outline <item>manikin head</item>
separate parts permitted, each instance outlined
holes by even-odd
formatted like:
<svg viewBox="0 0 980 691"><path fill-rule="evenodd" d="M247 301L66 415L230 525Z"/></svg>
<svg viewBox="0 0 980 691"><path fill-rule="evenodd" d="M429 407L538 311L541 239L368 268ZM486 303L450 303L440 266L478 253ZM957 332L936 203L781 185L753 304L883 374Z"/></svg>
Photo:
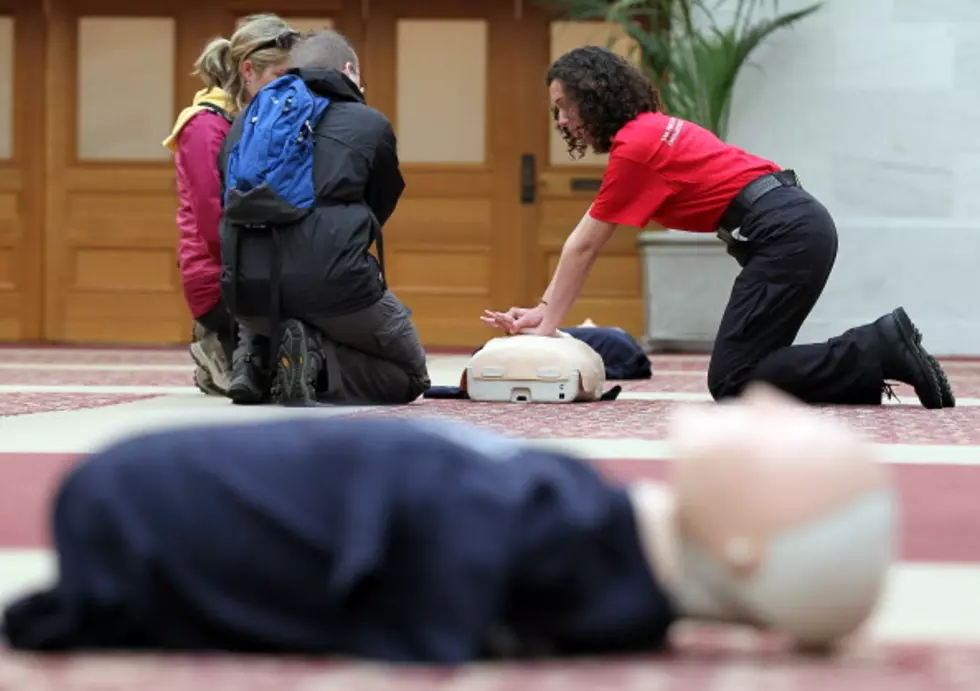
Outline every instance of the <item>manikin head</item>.
<svg viewBox="0 0 980 691"><path fill-rule="evenodd" d="M596 154L609 153L615 133L641 113L662 110L659 92L643 73L622 57L606 48L595 46L586 46L571 50L560 57L551 65L546 77L552 114L558 129L567 143L570 156L581 158L590 146Z"/></svg>
<svg viewBox="0 0 980 691"><path fill-rule="evenodd" d="M509 400L535 400L532 394L533 382L549 384L569 381L577 374L578 390L568 392L568 400L594 400L602 396L605 379L605 367L601 356L588 344L558 330L555 337L522 334L491 339L478 351L472 355L463 372L460 387L467 392L472 400Z"/></svg>
<svg viewBox="0 0 980 691"><path fill-rule="evenodd" d="M896 498L883 466L876 461L872 445L834 418L809 408L770 388L758 386L734 403L682 407L673 419L670 435L675 461L673 484L678 542L676 586L681 611L692 618L738 621L784 632L805 645L823 646L852 633L867 619L875 607L893 555L897 520Z"/></svg>

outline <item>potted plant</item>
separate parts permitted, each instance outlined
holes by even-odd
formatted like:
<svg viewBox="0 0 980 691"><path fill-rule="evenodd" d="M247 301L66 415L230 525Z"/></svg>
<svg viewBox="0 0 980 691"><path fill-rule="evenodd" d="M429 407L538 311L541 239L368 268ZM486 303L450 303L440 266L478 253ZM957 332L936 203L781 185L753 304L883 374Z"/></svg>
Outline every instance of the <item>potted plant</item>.
<svg viewBox="0 0 980 691"><path fill-rule="evenodd" d="M538 0L571 21L601 20L618 27L630 40L634 59L660 90L666 112L704 127L723 139L727 138L730 109L736 79L752 53L774 32L791 26L817 11L822 3L779 14L777 0L559 0ZM649 350L669 349L698 350L710 349L738 266L725 252L724 244L714 235L679 232L668 229L642 231L637 237L643 263L647 325L646 344ZM759 13L762 4L772 5L772 12Z"/></svg>

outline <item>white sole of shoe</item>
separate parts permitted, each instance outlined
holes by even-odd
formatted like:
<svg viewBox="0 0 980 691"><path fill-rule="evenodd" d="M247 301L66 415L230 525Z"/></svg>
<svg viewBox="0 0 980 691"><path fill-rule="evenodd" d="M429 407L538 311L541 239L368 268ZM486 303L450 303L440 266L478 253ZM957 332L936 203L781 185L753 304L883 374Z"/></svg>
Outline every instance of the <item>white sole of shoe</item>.
<svg viewBox="0 0 980 691"><path fill-rule="evenodd" d="M208 356L207 352L200 342L195 342L190 345L190 353L196 364L201 367L207 370L211 377L213 383L216 388L223 392L227 392L230 385L230 373L223 371L221 367Z"/></svg>

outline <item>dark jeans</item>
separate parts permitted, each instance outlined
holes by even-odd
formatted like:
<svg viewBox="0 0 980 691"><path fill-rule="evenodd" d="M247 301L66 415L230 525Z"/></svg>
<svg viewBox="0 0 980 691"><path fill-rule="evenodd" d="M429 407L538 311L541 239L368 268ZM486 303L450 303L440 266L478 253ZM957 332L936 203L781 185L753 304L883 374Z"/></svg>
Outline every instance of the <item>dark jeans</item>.
<svg viewBox="0 0 980 691"><path fill-rule="evenodd" d="M326 388L320 394L320 400L340 403L395 404L411 402L430 387L426 356L408 309L392 292L388 291L376 304L353 313L333 316L307 315L301 320L322 333ZM243 318L241 322L243 343L247 343L254 333L267 337L270 332L268 319Z"/></svg>
<svg viewBox="0 0 980 691"><path fill-rule="evenodd" d="M793 345L794 340L824 289L836 259L838 240L835 224L825 207L800 188L778 188L763 196L742 221L741 233L746 239L738 243L736 253L743 268L736 279L718 331L708 373L708 388L716 400L738 396L751 381L767 382L807 403L880 404L883 382L876 330L870 324L852 329L821 344Z"/></svg>
<svg viewBox="0 0 980 691"><path fill-rule="evenodd" d="M217 334L229 364L233 362L233 355L238 339L238 326L222 298L213 308L196 320L204 328Z"/></svg>

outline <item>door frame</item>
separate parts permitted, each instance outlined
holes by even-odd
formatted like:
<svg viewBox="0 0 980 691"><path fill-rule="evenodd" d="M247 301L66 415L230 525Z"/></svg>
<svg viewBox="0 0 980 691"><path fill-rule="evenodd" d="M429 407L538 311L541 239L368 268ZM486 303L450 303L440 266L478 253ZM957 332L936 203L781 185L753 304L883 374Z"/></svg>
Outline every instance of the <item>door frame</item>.
<svg viewBox="0 0 980 691"><path fill-rule="evenodd" d="M0 174L4 182L4 188L16 191L18 207L16 235L18 266L14 267L19 303L20 341L41 341L44 337L45 238L42 231L45 217L45 160L41 154L46 148L44 121L46 109L46 64L47 24L42 3L11 0L1 0L0 14L11 17L14 23L14 38L11 125L12 145L11 158L0 163Z"/></svg>
<svg viewBox="0 0 980 691"><path fill-rule="evenodd" d="M487 309L505 309L526 299L528 281L529 259L526 255L524 211L520 203L521 156L526 150L525 109L521 102L523 66L522 51L513 49L522 43L519 16L514 10L520 3L474 3L462 0L370 0L360 55L368 104L384 113L398 129L397 94L397 22L400 18L423 19L478 19L487 23L486 126L482 135L486 137L486 157L483 164L467 164L471 170L487 176L490 187L486 196L492 208L493 233L487 244L488 278L485 284ZM401 168L411 190L417 190L421 196L438 196L438 189L459 174L459 166L448 163L411 163L402 161ZM471 335L456 345L462 347L474 346ZM436 246L419 247L420 251L437 252ZM471 318L478 329L482 329L475 312ZM448 344L447 336L439 335L436 340ZM504 109L500 104L512 104Z"/></svg>

